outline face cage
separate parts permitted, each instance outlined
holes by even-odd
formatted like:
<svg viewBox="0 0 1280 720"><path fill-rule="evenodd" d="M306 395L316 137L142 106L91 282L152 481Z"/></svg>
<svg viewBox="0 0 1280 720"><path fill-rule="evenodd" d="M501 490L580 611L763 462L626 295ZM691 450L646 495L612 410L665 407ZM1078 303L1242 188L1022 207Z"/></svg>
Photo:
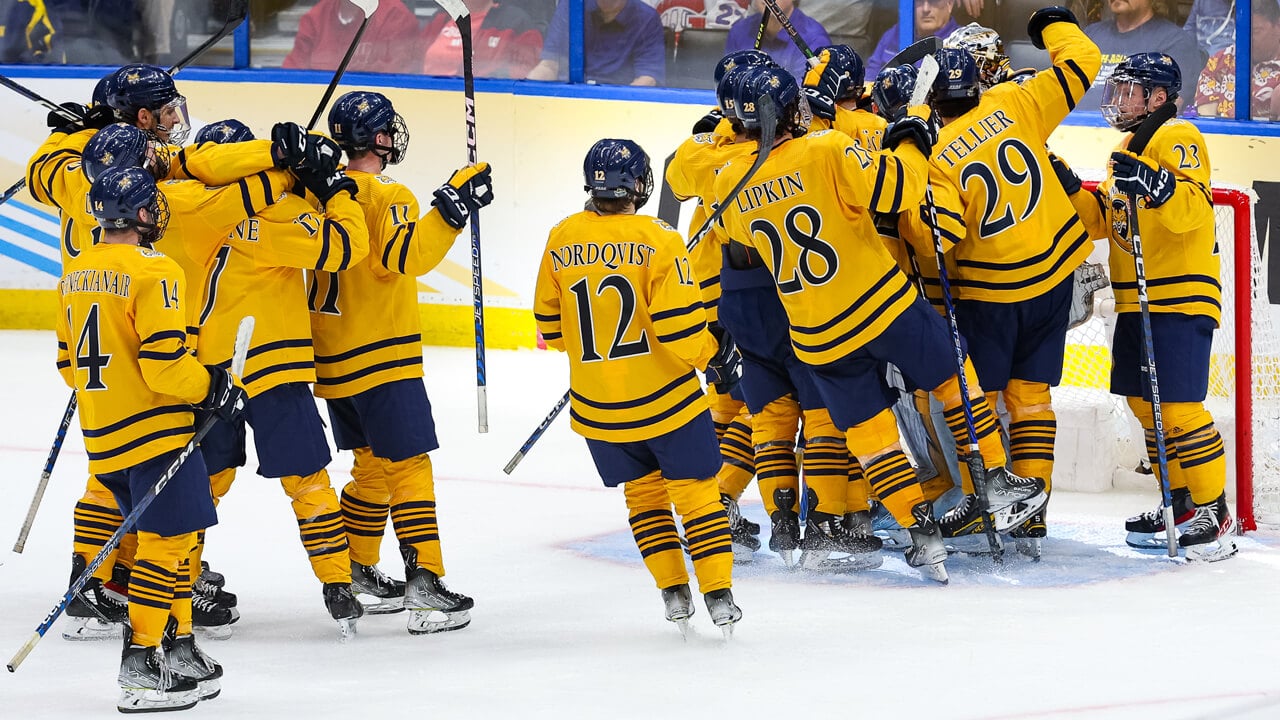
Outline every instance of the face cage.
<svg viewBox="0 0 1280 720"><path fill-rule="evenodd" d="M171 168L171 157L166 143L153 133L147 132L149 136L145 153L143 168L148 171L157 183L167 178Z"/></svg>
<svg viewBox="0 0 1280 720"><path fill-rule="evenodd" d="M387 133L391 138L391 145L389 146L373 143L370 147L378 153L384 160L385 164L395 165L401 162L407 153L409 141L409 132L402 116L397 112L387 128L382 131Z"/></svg>
<svg viewBox="0 0 1280 720"><path fill-rule="evenodd" d="M796 112L792 120L793 123L792 134L795 138L806 134L811 126L813 118L812 110L806 95L801 93L798 100Z"/></svg>
<svg viewBox="0 0 1280 720"><path fill-rule="evenodd" d="M654 180L652 167L647 167L644 177L637 181L637 190L633 195L634 207L638 210L643 207L650 197L654 188Z"/></svg>
<svg viewBox="0 0 1280 720"><path fill-rule="evenodd" d="M1010 61L1005 55L994 52L985 52L981 53L972 53L978 68L981 88L984 92L998 84L1009 74L1011 67Z"/></svg>
<svg viewBox="0 0 1280 720"><path fill-rule="evenodd" d="M192 129L187 108L186 97L179 95L168 103L151 111L156 117L156 134L163 133L168 136L165 140L170 144L177 145L184 145ZM170 127L166 127L160 124L160 118L169 110L175 111L179 119Z"/></svg>
<svg viewBox="0 0 1280 720"><path fill-rule="evenodd" d="M1114 75L1105 82L1100 110L1108 124L1115 129L1125 132L1132 130L1149 114L1150 90L1138 80L1129 76L1117 78ZM1125 112L1122 107L1128 101L1132 101L1134 89L1142 91L1141 110L1134 112Z"/></svg>
<svg viewBox="0 0 1280 720"><path fill-rule="evenodd" d="M163 237L170 219L170 212L169 205L163 193L158 190L155 199L148 208L153 219L153 223L144 223L140 221L135 224L140 234L140 243L144 246L149 248L157 241Z"/></svg>

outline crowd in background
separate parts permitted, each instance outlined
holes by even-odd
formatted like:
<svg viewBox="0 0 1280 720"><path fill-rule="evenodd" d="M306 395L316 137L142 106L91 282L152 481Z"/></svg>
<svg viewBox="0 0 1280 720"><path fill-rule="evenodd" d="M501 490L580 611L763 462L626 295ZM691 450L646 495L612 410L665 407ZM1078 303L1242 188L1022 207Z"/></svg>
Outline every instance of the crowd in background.
<svg viewBox="0 0 1280 720"><path fill-rule="evenodd" d="M754 47L765 5L763 0L584 0L584 75L588 83L710 88L709 69L724 52ZM228 0L1 0L4 62L115 64L137 59L165 64L205 37L224 15ZM1235 117L1235 0L1064 0L1085 24L1085 32L1103 49L1104 67L1082 107L1096 109L1101 87L1116 61L1136 51L1159 51L1175 57L1182 71L1184 114L1206 117ZM569 0L465 0L472 17L477 77L568 81L570 36ZM251 4L251 65L328 70L336 67L364 17L351 0L257 0ZM352 71L456 76L462 73L461 40L457 28L432 0L382 0L348 68ZM868 81L899 49L898 4L895 0L777 0L777 6L810 49L836 43L850 45L865 59ZM1015 66L1047 67L1048 55L1034 49L1025 33L1025 20L1041 0L915 0L915 35L944 38L961 25L976 21L999 32ZM1258 120L1280 119L1280 98L1273 91L1280 82L1280 4L1275 0L1252 0L1250 116ZM806 58L779 22L768 23L760 47L800 79Z"/></svg>

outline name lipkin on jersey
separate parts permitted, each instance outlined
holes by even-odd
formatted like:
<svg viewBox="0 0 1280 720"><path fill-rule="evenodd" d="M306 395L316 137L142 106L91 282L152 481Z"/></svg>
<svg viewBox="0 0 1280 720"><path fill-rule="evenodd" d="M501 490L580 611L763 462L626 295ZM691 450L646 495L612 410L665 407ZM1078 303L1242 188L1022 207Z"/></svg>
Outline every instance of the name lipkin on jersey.
<svg viewBox="0 0 1280 720"><path fill-rule="evenodd" d="M614 270L622 265L647 266L656 249L646 244L633 242L600 243L577 243L563 246L557 250L548 250L553 260L553 272L563 268L600 263L610 270Z"/></svg>
<svg viewBox="0 0 1280 720"><path fill-rule="evenodd" d="M780 201L805 191L802 181L800 172L796 171L790 175L786 175L757 184L749 186L734 198L740 213L745 213L766 204Z"/></svg>
<svg viewBox="0 0 1280 720"><path fill-rule="evenodd" d="M1015 123L1001 110L997 110L972 124L954 140L949 143L938 153L938 157L948 163L949 167L955 167L959 161L979 148L981 144L1001 133Z"/></svg>
<svg viewBox="0 0 1280 720"><path fill-rule="evenodd" d="M62 278L59 284L60 294L65 295L78 292L91 293L108 293L123 297L129 298L131 278L129 274L106 270L83 270L70 272Z"/></svg>

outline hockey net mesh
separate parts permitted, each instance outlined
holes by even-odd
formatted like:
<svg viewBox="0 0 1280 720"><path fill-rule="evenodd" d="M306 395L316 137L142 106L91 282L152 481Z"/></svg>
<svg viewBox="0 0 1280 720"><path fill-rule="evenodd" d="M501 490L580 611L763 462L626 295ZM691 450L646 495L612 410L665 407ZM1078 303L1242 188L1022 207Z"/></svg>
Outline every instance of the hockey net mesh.
<svg viewBox="0 0 1280 720"><path fill-rule="evenodd" d="M1280 338L1268 299L1253 217L1256 194L1245 188L1214 184L1216 238L1221 259L1222 321L1213 343L1207 406L1224 437L1228 456L1228 493L1234 488L1239 516L1248 517L1250 507L1257 523L1280 526ZM1062 384L1054 390L1055 406L1083 405L1106 409L1096 430L1100 443L1111 437L1125 447L1116 455L1132 470L1146 456L1139 429L1123 398L1108 393L1111 362L1110 341L1115 322L1114 297L1109 287L1095 293L1093 316L1068 332ZM1251 380L1247 399L1251 408L1251 447L1240 447L1242 435L1237 424L1237 340L1243 327L1251 330ZM1241 243L1248 244L1249 264L1239 270L1249 274L1249 317L1238 317L1236 267L1245 257ZM1106 263L1106 243L1100 241L1092 261ZM1235 454L1248 453L1252 462L1240 466ZM1242 204L1244 214L1237 223L1237 206Z"/></svg>

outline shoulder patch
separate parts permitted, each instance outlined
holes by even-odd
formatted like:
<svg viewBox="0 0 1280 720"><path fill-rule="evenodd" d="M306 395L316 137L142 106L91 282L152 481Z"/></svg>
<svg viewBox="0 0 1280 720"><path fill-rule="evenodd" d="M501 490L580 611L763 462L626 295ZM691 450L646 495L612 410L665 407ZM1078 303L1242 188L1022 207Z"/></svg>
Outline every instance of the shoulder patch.
<svg viewBox="0 0 1280 720"><path fill-rule="evenodd" d="M157 250L156 250L139 246L137 248L138 253L143 257L148 258L162 258L167 256Z"/></svg>
<svg viewBox="0 0 1280 720"><path fill-rule="evenodd" d="M656 218L652 218L653 222L662 228L669 231L676 232L675 228L662 219L654 217Z"/></svg>
<svg viewBox="0 0 1280 720"><path fill-rule="evenodd" d="M379 182L387 185L398 184L398 181L388 176L380 174L375 175L375 179Z"/></svg>
<svg viewBox="0 0 1280 720"><path fill-rule="evenodd" d="M806 133L807 136L817 138L834 132L834 130L830 128L825 129L810 133Z"/></svg>

